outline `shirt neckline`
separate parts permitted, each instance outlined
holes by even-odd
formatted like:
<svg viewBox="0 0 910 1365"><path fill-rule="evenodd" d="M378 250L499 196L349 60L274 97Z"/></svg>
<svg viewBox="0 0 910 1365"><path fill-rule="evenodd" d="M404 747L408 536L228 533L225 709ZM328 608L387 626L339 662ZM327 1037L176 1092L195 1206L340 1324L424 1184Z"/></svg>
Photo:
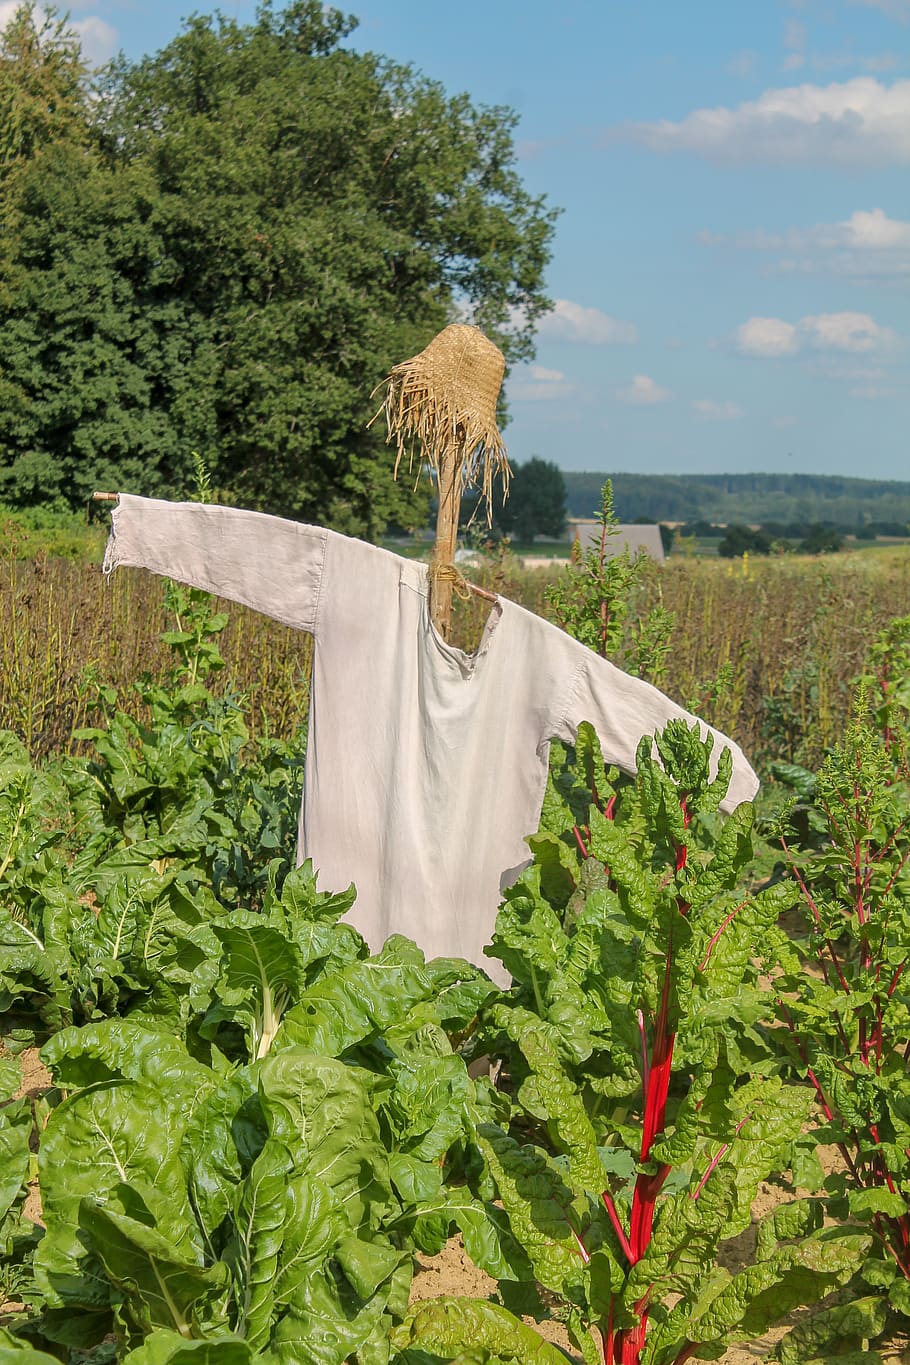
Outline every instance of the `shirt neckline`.
<svg viewBox="0 0 910 1365"><path fill-rule="evenodd" d="M432 621L429 602L428 592L423 598L423 615L426 634L439 653L450 662L456 665L464 676L472 676L480 660L487 654L495 632L503 615L502 599L497 596L491 605L476 652L469 653L447 642L441 635Z"/></svg>

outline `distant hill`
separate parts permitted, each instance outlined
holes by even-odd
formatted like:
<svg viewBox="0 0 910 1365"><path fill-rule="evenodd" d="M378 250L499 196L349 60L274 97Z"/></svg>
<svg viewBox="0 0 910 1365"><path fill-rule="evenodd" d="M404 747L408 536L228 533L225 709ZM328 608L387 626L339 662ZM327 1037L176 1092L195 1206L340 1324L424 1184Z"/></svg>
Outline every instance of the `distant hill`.
<svg viewBox="0 0 910 1365"><path fill-rule="evenodd" d="M564 473L570 516L584 517L597 515L601 489L607 478L612 478L616 515L624 523L643 516L657 521L688 522L703 520L720 524L747 523L831 522L844 528L859 527L869 522L910 521L910 482L793 474L643 475L625 473Z"/></svg>

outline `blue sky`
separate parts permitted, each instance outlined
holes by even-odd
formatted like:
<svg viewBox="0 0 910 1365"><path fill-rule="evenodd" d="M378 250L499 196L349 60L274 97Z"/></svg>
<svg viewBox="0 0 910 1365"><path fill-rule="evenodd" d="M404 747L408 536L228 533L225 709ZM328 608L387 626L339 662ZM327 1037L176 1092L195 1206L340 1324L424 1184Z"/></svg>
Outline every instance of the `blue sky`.
<svg viewBox="0 0 910 1365"><path fill-rule="evenodd" d="M478 103L509 104L520 116L516 137L519 170L528 188L562 209L546 286L557 308L541 325L536 362L514 370L507 383L512 419L506 434L513 459L540 455L568 469L704 472L786 471L910 479L910 0L764 0L760 3L663 0L353 0L361 25L350 42L413 65ZM188 7L169 0L82 0L71 11L88 51L100 59L120 47L132 58L157 49L174 36ZM225 12L245 21L254 6L225 3ZM1 19L14 0L0 0Z"/></svg>

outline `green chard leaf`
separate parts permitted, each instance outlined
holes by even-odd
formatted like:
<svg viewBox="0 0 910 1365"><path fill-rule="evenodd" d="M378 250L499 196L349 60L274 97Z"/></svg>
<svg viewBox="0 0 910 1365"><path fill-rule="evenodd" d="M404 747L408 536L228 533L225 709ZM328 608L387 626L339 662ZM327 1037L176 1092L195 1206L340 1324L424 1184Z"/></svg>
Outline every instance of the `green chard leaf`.
<svg viewBox="0 0 910 1365"><path fill-rule="evenodd" d="M164 1365L252 1365L253 1353L248 1343L235 1336L222 1336L212 1339L189 1340L178 1333L164 1328L158 1328L147 1336L141 1346L127 1353L123 1358L124 1365Z"/></svg>
<svg viewBox="0 0 910 1365"><path fill-rule="evenodd" d="M366 1083L357 1070L333 1059L308 1053L304 1048L292 1048L267 1057L259 1064L258 1077L260 1100L271 1136L284 1144L290 1152L294 1171L324 1182L338 1196L352 1229L367 1223L375 1225L384 1212L395 1204L389 1182L388 1161Z"/></svg>
<svg viewBox="0 0 910 1365"><path fill-rule="evenodd" d="M477 1128L476 1140L494 1178L514 1236L523 1248L533 1267L536 1278L549 1289L572 1298L583 1278L583 1261L573 1233L573 1196L555 1165L539 1147L521 1146L495 1125L483 1124Z"/></svg>
<svg viewBox="0 0 910 1365"><path fill-rule="evenodd" d="M473 1299L455 1297L427 1301L413 1307L402 1324L392 1332L393 1344L400 1352L417 1346L451 1360L454 1353L479 1348L501 1361L516 1365L565 1365L565 1357L562 1352L500 1305Z"/></svg>
<svg viewBox="0 0 910 1365"><path fill-rule="evenodd" d="M492 1019L513 1041L525 1057L537 1081L537 1088L544 1102L551 1129L559 1147L569 1157L569 1182L576 1196L588 1192L597 1198L606 1182L598 1154L596 1137L578 1091L560 1062L554 1030L525 1009L504 1007L492 1010Z"/></svg>
<svg viewBox="0 0 910 1365"><path fill-rule="evenodd" d="M221 1001L231 1007L235 1017L243 1021L248 1031L250 1060L258 1060L269 1052L286 1010L300 995L304 987L306 962L295 943L278 930L267 925L259 915L240 911L233 913L228 924L214 926L214 932L222 946L222 965L215 991Z"/></svg>
<svg viewBox="0 0 910 1365"><path fill-rule="evenodd" d="M246 1179L236 1192L234 1207L234 1235L225 1252L225 1258L232 1269L235 1281L235 1330L256 1352L267 1344L271 1330L274 1284L291 1205L288 1196L287 1177L292 1165L290 1154L282 1143L270 1137L254 1163Z"/></svg>
<svg viewBox="0 0 910 1365"><path fill-rule="evenodd" d="M157 1327L166 1327L188 1337L210 1314L213 1302L224 1298L229 1282L228 1267L221 1261L206 1269L201 1264L179 1260L170 1239L147 1224L85 1198L79 1207L79 1226L89 1238L111 1283L122 1292L127 1310L139 1329L146 1333Z"/></svg>

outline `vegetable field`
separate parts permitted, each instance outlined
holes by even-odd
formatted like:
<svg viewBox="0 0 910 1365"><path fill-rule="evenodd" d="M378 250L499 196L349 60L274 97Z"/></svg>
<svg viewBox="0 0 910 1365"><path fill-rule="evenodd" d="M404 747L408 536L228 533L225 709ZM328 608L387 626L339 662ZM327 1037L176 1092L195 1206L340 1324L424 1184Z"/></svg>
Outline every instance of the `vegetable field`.
<svg viewBox="0 0 910 1365"><path fill-rule="evenodd" d="M683 1365L762 1341L780 1363L899 1361L910 1342L910 1000L905 967L910 936L910 626L906 562L737 568L689 566L631 584L622 623L622 656L759 752L767 782L758 805L718 815L730 771L723 757L712 782L705 744L680 722L641 747L634 781L606 767L588 726L570 751L555 747L540 828L529 840L533 862L503 898L491 951L514 979L505 992L464 961L426 960L411 941L393 937L375 956L343 918L356 889L318 890L311 866L293 866L304 737L290 722L303 714L308 660L303 640L222 612L201 594L124 575L103 589L74 564L8 561L0 641L0 1011L0 1355L3 1361L315 1365L557 1365ZM456 1234L490 1294L411 1299L416 1258L439 1253ZM22 1061L37 1049L47 1070L23 1086ZM507 562L488 571L498 585L513 572Z"/></svg>

